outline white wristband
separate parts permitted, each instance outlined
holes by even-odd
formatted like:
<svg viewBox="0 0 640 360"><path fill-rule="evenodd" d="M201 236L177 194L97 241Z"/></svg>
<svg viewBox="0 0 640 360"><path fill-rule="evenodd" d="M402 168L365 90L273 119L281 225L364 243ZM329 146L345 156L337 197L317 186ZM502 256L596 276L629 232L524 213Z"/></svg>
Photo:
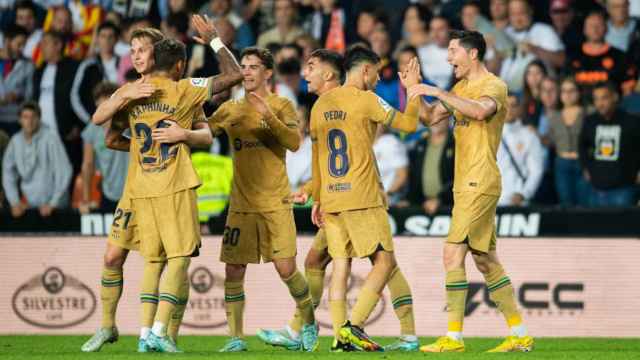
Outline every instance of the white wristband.
<svg viewBox="0 0 640 360"><path fill-rule="evenodd" d="M211 48L217 53L220 49L225 48L225 46L224 44L219 37L216 37L212 39L210 43Z"/></svg>

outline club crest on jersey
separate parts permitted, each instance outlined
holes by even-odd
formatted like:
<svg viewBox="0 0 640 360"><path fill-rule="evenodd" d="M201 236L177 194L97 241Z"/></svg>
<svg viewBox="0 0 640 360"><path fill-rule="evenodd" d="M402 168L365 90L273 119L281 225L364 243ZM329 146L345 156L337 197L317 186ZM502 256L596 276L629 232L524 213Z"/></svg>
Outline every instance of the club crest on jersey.
<svg viewBox="0 0 640 360"><path fill-rule="evenodd" d="M378 96L378 101L381 107L383 108L385 112L388 112L392 110L393 109L385 100Z"/></svg>
<svg viewBox="0 0 640 360"><path fill-rule="evenodd" d="M192 78L190 79L191 85L192 85L196 87L206 87L207 85L207 78Z"/></svg>

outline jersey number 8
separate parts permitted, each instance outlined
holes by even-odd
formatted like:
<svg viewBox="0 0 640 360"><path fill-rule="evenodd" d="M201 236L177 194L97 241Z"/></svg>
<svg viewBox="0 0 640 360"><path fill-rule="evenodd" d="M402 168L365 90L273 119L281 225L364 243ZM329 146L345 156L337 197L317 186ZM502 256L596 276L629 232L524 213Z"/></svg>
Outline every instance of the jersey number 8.
<svg viewBox="0 0 640 360"><path fill-rule="evenodd" d="M329 168L329 174L333 177L344 177L347 173L349 169L349 165L347 137L343 131L339 129L331 129L328 133L327 142L328 140L329 156L328 162Z"/></svg>

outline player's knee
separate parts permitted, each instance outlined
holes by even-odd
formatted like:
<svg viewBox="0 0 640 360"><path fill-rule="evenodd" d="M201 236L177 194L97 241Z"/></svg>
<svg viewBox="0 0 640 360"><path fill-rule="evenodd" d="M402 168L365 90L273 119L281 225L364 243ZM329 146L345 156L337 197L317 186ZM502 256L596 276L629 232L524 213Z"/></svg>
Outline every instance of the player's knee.
<svg viewBox="0 0 640 360"><path fill-rule="evenodd" d="M443 263L446 271L449 271L460 268L464 268L464 253L462 253L453 247L449 248L445 244L445 249L443 255Z"/></svg>
<svg viewBox="0 0 640 360"><path fill-rule="evenodd" d="M288 279L297 271L295 262L292 257L292 259L290 259L275 261L274 264L275 268L279 275L282 279Z"/></svg>
<svg viewBox="0 0 640 360"><path fill-rule="evenodd" d="M472 252L472 254L476 267L481 273L486 274L490 272L492 265L492 264L491 260L487 254L483 253L476 252Z"/></svg>
<svg viewBox="0 0 640 360"><path fill-rule="evenodd" d="M241 281L244 279L244 275L246 270L246 265L238 264L226 264L225 269L226 281Z"/></svg>
<svg viewBox="0 0 640 360"><path fill-rule="evenodd" d="M121 268L125 262L126 256L126 251L122 249L109 249L104 256L104 266L110 268Z"/></svg>
<svg viewBox="0 0 640 360"><path fill-rule="evenodd" d="M319 252L313 249L309 251L309 252L305 260L305 269L323 270L328 262L328 254L325 252Z"/></svg>

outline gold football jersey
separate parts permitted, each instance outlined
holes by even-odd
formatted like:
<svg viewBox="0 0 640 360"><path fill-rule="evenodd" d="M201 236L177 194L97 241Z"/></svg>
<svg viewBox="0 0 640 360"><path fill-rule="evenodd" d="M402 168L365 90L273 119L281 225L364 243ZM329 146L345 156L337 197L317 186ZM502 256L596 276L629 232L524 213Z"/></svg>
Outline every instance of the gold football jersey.
<svg viewBox="0 0 640 360"><path fill-rule="evenodd" d="M244 99L230 100L222 104L218 109L209 119L209 125L216 136L222 131L227 133L233 152L233 169L234 173L230 199L230 211L241 212L264 212L291 208L289 183L285 165L286 149L272 134L268 125L259 113ZM275 116L289 128L297 128L297 114L293 104L287 99L271 93L265 99Z"/></svg>
<svg viewBox="0 0 640 360"><path fill-rule="evenodd" d="M164 77L152 77L149 81L159 89L150 97L136 100L128 104L124 110L128 115L128 119L132 136L130 152L130 161L133 165L130 170L129 189L131 198L144 198L166 196L183 190L197 187L201 184L200 180L191 163L189 146L185 143L169 144L160 144L152 140L152 130L168 126L167 120L173 121L183 128L191 129L194 121L202 117L202 104L209 96L208 83L209 79L203 78L194 78L184 79L176 82Z"/></svg>
<svg viewBox="0 0 640 360"><path fill-rule="evenodd" d="M378 170L373 148L377 126L382 125L411 130L417 126L419 105L417 101L411 101L407 107L406 115L396 111L381 98L372 92L361 90L352 86L341 86L324 94L316 101L311 113L311 137L313 144L313 197L316 202L320 201L323 211L330 213L381 206L386 206L386 201Z"/></svg>
<svg viewBox="0 0 640 360"><path fill-rule="evenodd" d="M496 159L498 148L500 144L503 125L506 116L507 106L507 86L501 79L490 73L474 81L462 80L453 87L452 93L460 97L476 100L482 97L489 97L495 101L497 109L493 116L483 121L468 119L458 111L454 111L455 162L454 171L454 192L476 192L491 195L499 196L501 192L501 178Z"/></svg>

